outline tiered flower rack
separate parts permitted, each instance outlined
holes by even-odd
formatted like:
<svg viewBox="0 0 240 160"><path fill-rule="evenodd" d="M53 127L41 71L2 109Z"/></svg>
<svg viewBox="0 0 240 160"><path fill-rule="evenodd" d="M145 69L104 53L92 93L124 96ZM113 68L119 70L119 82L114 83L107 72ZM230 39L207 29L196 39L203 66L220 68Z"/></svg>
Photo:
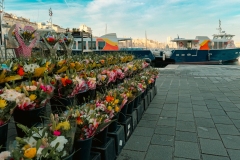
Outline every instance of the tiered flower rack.
<svg viewBox="0 0 240 160"><path fill-rule="evenodd" d="M59 57L59 59L43 58L40 60L36 58L29 59L12 62L6 61L6 67L2 69L0 75L1 83L9 82L13 85L24 80L29 79L37 81L39 84L44 81L43 91L48 86L54 85L55 82L64 83L60 85L62 88L73 84L73 79L77 84L77 89L75 83L74 90L70 91L67 97L62 97L64 99L71 102L65 103L64 102L61 111L67 110L66 106L72 106L75 102L76 97L83 97L79 104L82 105L82 100L88 103L92 103L91 100L99 100L99 95L96 95L96 90L100 91L104 94L109 93L108 91L117 87L121 87L116 90L124 90L124 84L131 88L125 88L125 91L120 93L125 95L123 102L118 102L119 98L114 101L108 100L106 101L115 106L107 106L101 114L105 114L114 120L110 126L114 126L108 131L108 127L104 127L102 131L94 136L95 139L91 137L91 141L95 141L87 149L92 150L92 155L96 152L100 152L102 159L110 160L114 159L121 151L124 145L131 135L137 124L140 120L143 113L156 93L155 81L157 76L157 71L149 67L147 63L142 60L134 60L132 55L114 53L116 54L100 55L93 54L88 56L68 57ZM88 159L91 155L82 155L85 151L83 147L80 143L84 142L88 139L77 140L75 146L83 148L75 154L78 158L87 156ZM60 92L59 85L55 87L56 94L61 97L64 93ZM127 95L135 92L139 93L130 100L132 101L126 100L132 96ZM34 64L36 67L31 72L31 68L27 73L28 68L26 67ZM44 38L44 35L41 35L46 46L49 48L48 44ZM56 52L52 50L51 57L56 57ZM42 78L42 80L38 82L37 78ZM77 78L71 77L78 74ZM104 96L100 102L104 102ZM97 144L100 138L101 143ZM133 81L131 85L127 83ZM95 153L95 157L100 155ZM101 139L101 135L103 135L103 140ZM144 75L140 74L145 71ZM52 80L48 78L52 76ZM70 52L68 49L66 53ZM144 84L148 86L143 87ZM139 83L134 83L136 81ZM75 148L76 150L80 148Z"/></svg>

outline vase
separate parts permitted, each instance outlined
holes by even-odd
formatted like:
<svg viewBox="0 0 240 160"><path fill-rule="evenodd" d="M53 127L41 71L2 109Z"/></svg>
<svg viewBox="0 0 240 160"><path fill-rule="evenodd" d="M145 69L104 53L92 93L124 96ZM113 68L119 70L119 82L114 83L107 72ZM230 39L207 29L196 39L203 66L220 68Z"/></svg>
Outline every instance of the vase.
<svg viewBox="0 0 240 160"><path fill-rule="evenodd" d="M102 131L95 135L92 142L92 146L97 147L99 147L105 144L106 144L107 140L107 137L108 127L105 127Z"/></svg>
<svg viewBox="0 0 240 160"><path fill-rule="evenodd" d="M126 116L128 108L128 104L126 104L121 108L121 112L120 110L119 115L118 122L125 122L126 120Z"/></svg>
<svg viewBox="0 0 240 160"><path fill-rule="evenodd" d="M63 160L73 160L73 157L75 153L75 150L74 152L66 157L63 158Z"/></svg>
<svg viewBox="0 0 240 160"><path fill-rule="evenodd" d="M1 126L0 127L0 146L2 146L0 149L0 154L1 152L6 150L6 145L8 134L8 123L6 123Z"/></svg>
<svg viewBox="0 0 240 160"><path fill-rule="evenodd" d="M67 106L72 106L74 103L74 97L64 98L59 97L55 96L51 98L50 101L51 109L53 114L60 114L65 111L67 110Z"/></svg>
<svg viewBox="0 0 240 160"><path fill-rule="evenodd" d="M76 140L74 144L75 152L74 156L74 160L90 160L90 154L92 145L92 141L93 137L83 140Z"/></svg>
<svg viewBox="0 0 240 160"><path fill-rule="evenodd" d="M89 90L85 92L79 93L76 95L76 100L78 105L82 105L86 103L90 103L89 102L96 99L96 91L95 89L93 90Z"/></svg>
<svg viewBox="0 0 240 160"><path fill-rule="evenodd" d="M44 106L31 110L21 110L17 108L14 111L13 116L15 123L17 133L18 137L24 137L25 135L25 133L21 129L17 127L17 123L21 124L29 128L33 127L34 126L38 126L42 123L44 123L44 118L46 111L46 106Z"/></svg>
<svg viewBox="0 0 240 160"><path fill-rule="evenodd" d="M139 104L141 99L141 95L139 95L135 98L134 103L134 108L137 108Z"/></svg>
<svg viewBox="0 0 240 160"><path fill-rule="evenodd" d="M106 91L107 87L103 85L97 85L96 90L96 91L102 93L100 94L104 94Z"/></svg>
<svg viewBox="0 0 240 160"><path fill-rule="evenodd" d="M118 113L115 115L114 116L111 120L113 120L113 121L108 127L108 132L115 132L117 130L118 124L119 113Z"/></svg>
<svg viewBox="0 0 240 160"><path fill-rule="evenodd" d="M128 103L127 115L128 114L132 114L134 106L134 102L136 98L135 99Z"/></svg>

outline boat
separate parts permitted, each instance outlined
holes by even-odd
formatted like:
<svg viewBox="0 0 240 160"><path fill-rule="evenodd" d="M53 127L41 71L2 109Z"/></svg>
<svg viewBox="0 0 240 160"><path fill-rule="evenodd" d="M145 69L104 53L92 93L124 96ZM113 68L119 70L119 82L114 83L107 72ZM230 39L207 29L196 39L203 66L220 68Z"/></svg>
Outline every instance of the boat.
<svg viewBox="0 0 240 160"><path fill-rule="evenodd" d="M234 35L230 34L227 34L224 30L223 32L221 26L221 22L219 19L219 28L216 29L220 32L216 34L213 34L213 39L210 39L206 36L198 36L194 39L176 38L171 41L176 43L177 47L176 49L167 49L161 52L160 51L160 56L162 56L162 60L165 61L170 61L176 63L199 63L208 64L215 63L217 64L230 61L234 61L238 59L240 55L240 48L235 47L235 45L233 39Z"/></svg>
<svg viewBox="0 0 240 160"><path fill-rule="evenodd" d="M94 37L88 36L86 35L85 37L78 33L79 34L72 34L74 38L74 44L73 42L72 52L74 55L77 54L94 52L97 53L122 52L133 54L134 54L136 58L141 59L147 59L147 60L152 62L153 63L155 59L155 57L149 49L136 47L132 47L131 44L132 39L130 38L118 38L116 34L117 33L109 33L104 35L100 37ZM119 46L119 42L128 42L126 41L130 41L130 46L127 47L127 45L124 47Z"/></svg>

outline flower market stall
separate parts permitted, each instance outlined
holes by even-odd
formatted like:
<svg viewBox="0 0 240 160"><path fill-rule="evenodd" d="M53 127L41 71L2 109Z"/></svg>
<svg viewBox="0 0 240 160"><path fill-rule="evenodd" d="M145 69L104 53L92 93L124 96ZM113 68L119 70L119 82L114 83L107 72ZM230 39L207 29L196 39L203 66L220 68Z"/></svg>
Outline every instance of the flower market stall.
<svg viewBox="0 0 240 160"><path fill-rule="evenodd" d="M119 53L97 54L93 53L89 54L74 56L69 55L70 51L66 48L71 45L71 37L67 34L63 36L53 36L56 38L50 52L51 56L39 57L21 56L17 59L7 60L1 63L0 78L0 141L1 151L7 150L0 155L17 159L32 159L36 160L41 159L45 160L56 159L91 159L99 157L100 159L113 160L119 154L125 143L129 138L140 119L143 113L156 93L155 82L158 75L158 70L150 67L148 63L140 59L135 59L132 54ZM7 127L12 114L17 131L16 143L12 149L6 148ZM57 43L61 43L66 50L66 54L60 55L55 55L54 47ZM48 43L50 35L47 40L46 35L41 35L39 44L44 42L47 47L51 47ZM48 109L52 113L47 113Z"/></svg>

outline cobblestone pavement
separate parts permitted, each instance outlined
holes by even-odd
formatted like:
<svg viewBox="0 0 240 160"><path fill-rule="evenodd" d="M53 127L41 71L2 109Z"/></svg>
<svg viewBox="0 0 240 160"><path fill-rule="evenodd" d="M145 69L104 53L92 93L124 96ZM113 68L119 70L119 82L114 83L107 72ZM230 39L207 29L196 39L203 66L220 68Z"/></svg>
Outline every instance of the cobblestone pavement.
<svg viewBox="0 0 240 160"><path fill-rule="evenodd" d="M240 66L206 65L168 65L166 68L160 69L160 75L156 82L158 89L158 93L153 100L140 121L129 140L127 142L117 160L182 160L187 159L216 160L240 160Z"/></svg>

